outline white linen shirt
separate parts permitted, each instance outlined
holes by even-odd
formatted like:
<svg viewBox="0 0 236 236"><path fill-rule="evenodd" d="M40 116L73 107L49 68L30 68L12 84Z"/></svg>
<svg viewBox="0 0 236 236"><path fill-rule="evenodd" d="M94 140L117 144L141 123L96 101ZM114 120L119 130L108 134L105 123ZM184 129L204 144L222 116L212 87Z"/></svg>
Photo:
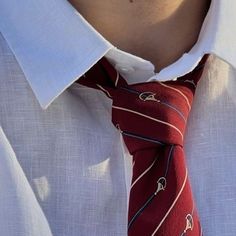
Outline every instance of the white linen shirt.
<svg viewBox="0 0 236 236"><path fill-rule="evenodd" d="M65 0L20 0L0 0L0 235L7 236L118 236L125 236L127 231L127 205L131 172L130 158L118 132L110 122L111 102L103 93L73 83L105 55L120 73L131 83L155 80L172 80L191 71L197 64L205 53L211 54L196 92L193 107L188 122L185 140L185 149L190 178L203 229L204 236L236 236L236 145L235 141L236 131L236 18L235 14L236 4L234 0L213 0L197 42L192 49L173 64L156 73L153 65L149 62L133 55L123 52L112 45L90 26L74 8Z"/></svg>

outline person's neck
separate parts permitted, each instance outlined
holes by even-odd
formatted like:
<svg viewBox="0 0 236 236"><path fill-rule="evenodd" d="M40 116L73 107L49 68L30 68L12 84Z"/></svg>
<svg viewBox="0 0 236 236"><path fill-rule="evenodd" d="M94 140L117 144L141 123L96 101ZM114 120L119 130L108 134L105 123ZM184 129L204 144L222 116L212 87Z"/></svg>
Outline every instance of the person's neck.
<svg viewBox="0 0 236 236"><path fill-rule="evenodd" d="M189 51L196 42L204 19L210 4L210 0L164 0L166 1L154 0L150 1L144 0L123 1L117 0L69 0L74 7L84 16L87 21L115 46L128 52L144 58L150 61L156 66L156 70L158 71L177 60L184 53Z"/></svg>

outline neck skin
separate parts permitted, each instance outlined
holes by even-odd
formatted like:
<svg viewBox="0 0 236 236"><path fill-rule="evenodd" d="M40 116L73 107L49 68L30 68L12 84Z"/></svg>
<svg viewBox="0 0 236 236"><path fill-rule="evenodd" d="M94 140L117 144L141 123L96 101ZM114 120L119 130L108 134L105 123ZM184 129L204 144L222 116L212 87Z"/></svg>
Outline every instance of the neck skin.
<svg viewBox="0 0 236 236"><path fill-rule="evenodd" d="M152 62L158 71L174 62L186 52L190 50L196 42L204 19L208 10L210 4L210 0L150 0L128 0L124 1L116 0L69 0L72 5L80 12L91 25L116 47L123 50L141 57Z"/></svg>

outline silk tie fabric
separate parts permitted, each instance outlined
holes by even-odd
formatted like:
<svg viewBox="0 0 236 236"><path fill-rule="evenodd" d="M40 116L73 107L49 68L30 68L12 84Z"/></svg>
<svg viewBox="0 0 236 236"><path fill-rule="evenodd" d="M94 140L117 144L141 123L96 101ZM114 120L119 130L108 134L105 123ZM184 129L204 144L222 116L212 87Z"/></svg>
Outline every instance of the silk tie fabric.
<svg viewBox="0 0 236 236"><path fill-rule="evenodd" d="M183 146L184 136L187 120L191 107L195 90L198 82L201 77L205 63L207 59L206 54L196 68L185 76L181 77L174 81L138 83L130 85L124 79L104 57L96 64L82 77L77 82L83 85L100 90L113 100L112 107L112 122L122 135L125 143L133 159L133 173L129 200L128 223L128 236L201 236L202 232L188 177Z"/></svg>

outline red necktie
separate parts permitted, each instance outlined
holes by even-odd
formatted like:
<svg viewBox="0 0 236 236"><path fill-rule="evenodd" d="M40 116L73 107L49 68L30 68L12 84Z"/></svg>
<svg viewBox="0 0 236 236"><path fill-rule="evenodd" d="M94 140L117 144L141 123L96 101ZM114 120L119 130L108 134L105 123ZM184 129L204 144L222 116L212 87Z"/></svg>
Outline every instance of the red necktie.
<svg viewBox="0 0 236 236"><path fill-rule="evenodd" d="M197 84L202 74L203 68L208 56L204 56L202 60L196 68L191 72L175 81L140 83L129 85L109 63L105 58L101 59L95 66L88 71L84 77L80 78L78 82L84 85L103 91L107 96L113 100L112 111L112 122L122 134L126 145L130 153L133 157L133 172L129 203L128 222L128 236L152 236L156 235L161 236L201 236L202 234L195 204L192 195L185 160L183 145L184 133L188 116Z"/></svg>

